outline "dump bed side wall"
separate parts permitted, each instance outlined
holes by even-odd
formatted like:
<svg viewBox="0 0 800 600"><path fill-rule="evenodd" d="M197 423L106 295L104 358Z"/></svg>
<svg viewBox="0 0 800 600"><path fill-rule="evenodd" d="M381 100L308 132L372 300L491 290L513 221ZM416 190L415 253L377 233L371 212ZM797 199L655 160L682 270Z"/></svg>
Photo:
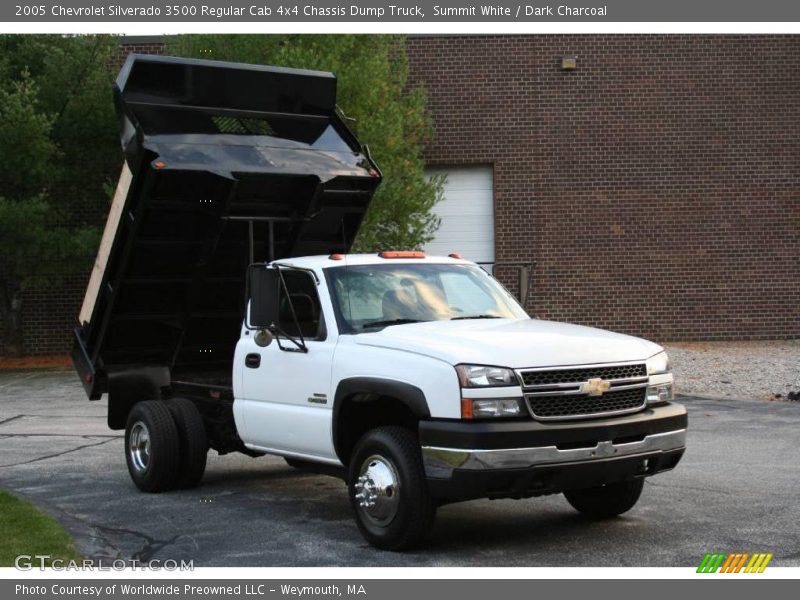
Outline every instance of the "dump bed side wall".
<svg viewBox="0 0 800 600"><path fill-rule="evenodd" d="M245 274L248 263L307 254L348 251L380 179L380 172L335 111L335 79L331 74L228 63L132 55L121 72L115 94L126 160L75 333L73 360L91 399L108 390L109 375L144 368L165 368L173 372L229 372L245 306Z"/></svg>

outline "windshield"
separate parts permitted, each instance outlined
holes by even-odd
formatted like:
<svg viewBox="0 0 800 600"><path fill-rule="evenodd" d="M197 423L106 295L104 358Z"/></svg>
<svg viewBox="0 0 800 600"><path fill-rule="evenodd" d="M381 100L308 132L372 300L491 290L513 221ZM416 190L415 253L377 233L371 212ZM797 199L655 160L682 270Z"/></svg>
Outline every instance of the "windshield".
<svg viewBox="0 0 800 600"><path fill-rule="evenodd" d="M329 267L326 272L341 333L358 333L374 331L392 325L441 320L506 318L516 319L529 317L513 297L495 280L480 268L468 265L450 264L393 264Z"/></svg>

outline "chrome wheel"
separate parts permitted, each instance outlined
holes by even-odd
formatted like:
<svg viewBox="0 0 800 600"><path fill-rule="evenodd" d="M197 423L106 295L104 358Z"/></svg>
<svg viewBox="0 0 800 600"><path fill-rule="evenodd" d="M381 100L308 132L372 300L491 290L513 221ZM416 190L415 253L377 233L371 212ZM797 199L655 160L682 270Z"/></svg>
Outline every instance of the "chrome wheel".
<svg viewBox="0 0 800 600"><path fill-rule="evenodd" d="M130 428L129 439L129 455L134 469L138 472L143 472L147 470L150 462L150 435L148 430L143 422L138 421Z"/></svg>
<svg viewBox="0 0 800 600"><path fill-rule="evenodd" d="M357 480L354 485L355 495L358 510L373 524L384 527L392 522L397 513L400 501L400 484L396 469L390 460L378 455L372 455L362 463Z"/></svg>

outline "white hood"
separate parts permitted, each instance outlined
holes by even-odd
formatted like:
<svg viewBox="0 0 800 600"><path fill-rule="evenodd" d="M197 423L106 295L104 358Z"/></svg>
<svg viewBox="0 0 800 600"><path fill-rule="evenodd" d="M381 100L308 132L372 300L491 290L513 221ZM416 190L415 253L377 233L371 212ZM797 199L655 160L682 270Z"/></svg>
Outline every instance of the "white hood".
<svg viewBox="0 0 800 600"><path fill-rule="evenodd" d="M438 321L390 326L378 332L355 335L354 343L416 353L439 359L452 364L480 364L516 368L590 364L644 360L662 351L661 346L643 339L593 328L563 323L530 319L480 319L482 320Z"/></svg>

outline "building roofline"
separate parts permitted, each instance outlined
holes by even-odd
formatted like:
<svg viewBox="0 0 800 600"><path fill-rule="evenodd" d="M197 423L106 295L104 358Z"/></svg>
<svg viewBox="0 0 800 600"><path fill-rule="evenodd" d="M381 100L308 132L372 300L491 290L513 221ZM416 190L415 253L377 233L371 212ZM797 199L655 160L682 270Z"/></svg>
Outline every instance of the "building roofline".
<svg viewBox="0 0 800 600"><path fill-rule="evenodd" d="M120 44L125 46L132 45L157 44L162 44L166 43L166 35L122 35L118 37Z"/></svg>

